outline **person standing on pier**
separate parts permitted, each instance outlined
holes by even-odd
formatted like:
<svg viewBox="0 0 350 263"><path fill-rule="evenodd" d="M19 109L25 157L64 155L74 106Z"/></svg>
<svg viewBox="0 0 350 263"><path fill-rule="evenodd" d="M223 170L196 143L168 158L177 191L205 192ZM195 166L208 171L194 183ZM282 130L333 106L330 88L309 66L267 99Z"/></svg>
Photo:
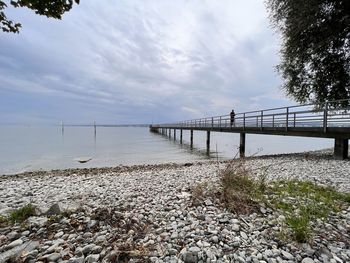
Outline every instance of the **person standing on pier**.
<svg viewBox="0 0 350 263"><path fill-rule="evenodd" d="M234 125L235 121L235 113L233 109L232 110L230 114L230 126L232 127Z"/></svg>

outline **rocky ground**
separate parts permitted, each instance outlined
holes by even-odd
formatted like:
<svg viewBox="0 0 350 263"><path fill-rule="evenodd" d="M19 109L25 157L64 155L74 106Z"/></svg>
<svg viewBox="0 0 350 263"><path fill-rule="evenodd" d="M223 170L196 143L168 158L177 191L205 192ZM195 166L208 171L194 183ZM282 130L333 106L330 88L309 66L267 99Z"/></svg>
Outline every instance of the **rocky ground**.
<svg viewBox="0 0 350 263"><path fill-rule="evenodd" d="M67 262L71 263L100 262L269 262L350 262L350 207L314 224L315 232L310 242L301 244L291 241L280 240L277 234L283 226L283 216L277 211L261 206L259 212L244 215L238 215L228 212L215 200L209 197L199 204L193 205L192 190L195 185L206 182L211 185L217 185L219 172L227 163L197 163L181 165L170 164L166 165L124 167L100 169L76 170L31 173L14 176L1 176L0 181L0 215L7 215L13 210L30 203L37 207L37 216L33 216L21 224L4 224L0 229L0 262ZM350 192L350 161L336 161L326 154L320 154L271 156L247 159L246 164L258 176L265 175L268 179L285 178L293 178L315 180L319 183L335 186L345 192Z"/></svg>

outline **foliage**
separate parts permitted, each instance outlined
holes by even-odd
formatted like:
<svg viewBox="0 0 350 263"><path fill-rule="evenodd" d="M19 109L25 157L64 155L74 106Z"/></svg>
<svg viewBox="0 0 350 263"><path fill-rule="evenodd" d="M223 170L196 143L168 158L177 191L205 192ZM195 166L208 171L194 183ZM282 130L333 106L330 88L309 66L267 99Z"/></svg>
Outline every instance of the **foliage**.
<svg viewBox="0 0 350 263"><path fill-rule="evenodd" d="M80 0L44 0L46 1L40 0L12 0L9 4L16 8L21 7L25 7L33 10L36 14L43 15L50 18L61 19L63 14L68 11L72 8L74 2L79 4ZM9 6L2 0L0 0L0 29L4 32L9 32L18 33L21 27L21 23L16 23L8 19L4 11L4 9Z"/></svg>
<svg viewBox="0 0 350 263"><path fill-rule="evenodd" d="M36 207L31 204L28 204L23 207L16 210L15 210L10 214L9 219L12 223L21 223L31 216L33 216L35 215L35 211Z"/></svg>
<svg viewBox="0 0 350 263"><path fill-rule="evenodd" d="M7 218L1 215L0 216L0 226L5 225L6 225L8 221Z"/></svg>
<svg viewBox="0 0 350 263"><path fill-rule="evenodd" d="M337 192L334 188L318 185L310 181L288 180L282 180L273 182L267 192L269 198L268 203L273 206L282 211L286 217L286 222L292 231L292 234L295 240L299 242L305 242L311 237L311 228L310 223L319 218L326 218L331 214L329 213L340 211L344 204L350 205L350 194L348 193Z"/></svg>
<svg viewBox="0 0 350 263"><path fill-rule="evenodd" d="M256 182L250 175L249 171L244 168L244 163L232 163L224 170L223 170L220 176L220 179L222 191L221 196L221 200L229 210L241 214L239 213L245 214L254 211L258 211L258 205L256 201L260 199L261 189L266 189L262 185L263 181Z"/></svg>
<svg viewBox="0 0 350 263"><path fill-rule="evenodd" d="M226 208L238 214L245 214L253 212L259 212L259 204L263 204L271 209L276 209L280 211L285 219L283 230L287 225L283 238L292 238L299 242L305 242L310 239L312 232L312 223L319 219L327 219L331 213L340 211L350 205L350 193L345 193L339 192L331 187L319 185L313 182L288 179L273 181L267 181L266 175L262 175L256 179L252 177L251 172L245 166L244 162L232 162L225 170L221 171L220 178L220 191L217 195ZM197 195L203 199L203 188L200 184L196 189Z"/></svg>
<svg viewBox="0 0 350 263"><path fill-rule="evenodd" d="M310 102L322 103L329 101L350 98L350 0L266 0L267 5L270 12L270 16L273 26L282 32L282 46L281 50L282 60L280 64L277 68L285 80L283 88L290 97L301 103ZM350 101L343 101L340 105L347 105Z"/></svg>
<svg viewBox="0 0 350 263"><path fill-rule="evenodd" d="M194 186L191 190L191 195L192 205L197 206L195 205L200 205L204 200L207 196L208 188L208 183L204 182L205 183L200 183Z"/></svg>

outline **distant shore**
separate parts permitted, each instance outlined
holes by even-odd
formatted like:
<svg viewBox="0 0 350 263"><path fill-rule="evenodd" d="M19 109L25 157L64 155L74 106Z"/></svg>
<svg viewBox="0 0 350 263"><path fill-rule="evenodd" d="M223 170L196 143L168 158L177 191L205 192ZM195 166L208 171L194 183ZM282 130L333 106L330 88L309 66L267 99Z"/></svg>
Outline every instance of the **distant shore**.
<svg viewBox="0 0 350 263"><path fill-rule="evenodd" d="M139 262L213 262L219 260L223 262L275 262L283 260L287 262L319 262L326 256L328 260L338 258L345 262L350 262L349 235L344 229L350 229L350 208L326 222L327 226L317 234L320 241L310 245L299 245L291 242L284 244L278 242L268 231L280 228L279 214L262 207L261 214L242 216L230 213L210 199L198 206L191 205L191 189L200 183L216 185L221 170L225 168L228 162L205 161L192 163L148 165L120 166L109 168L74 169L30 172L14 175L0 176L0 215L5 215L30 203L38 209L38 216L32 216L26 224L0 228L0 260L10 254L30 248L23 259L35 261L89 262L115 262L116 256ZM333 160L330 150L301 153L250 157L245 159L245 165L256 176L265 175L267 180L274 180L283 178L315 181L320 184L331 185L344 192L350 192L350 161ZM45 214L52 206L59 207L56 217ZM340 230L343 239L334 238ZM113 247L119 251L117 256Z"/></svg>

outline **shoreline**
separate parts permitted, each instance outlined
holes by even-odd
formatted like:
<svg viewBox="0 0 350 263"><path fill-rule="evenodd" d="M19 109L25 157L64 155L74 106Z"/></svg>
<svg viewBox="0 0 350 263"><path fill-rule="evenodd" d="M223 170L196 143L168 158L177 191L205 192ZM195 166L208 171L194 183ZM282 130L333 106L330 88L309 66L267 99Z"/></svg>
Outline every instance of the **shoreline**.
<svg viewBox="0 0 350 263"><path fill-rule="evenodd" d="M29 217L24 223L7 226L0 226L0 263L7 262L2 259L10 256L22 255L23 262L52 262L73 263L145 262L166 263L233 262L300 262L304 263L335 262L350 262L350 207L314 223L317 230L313 236L313 242L301 244L291 240L280 241L277 234L285 223L280 212L265 206L260 206L260 212L244 215L231 213L210 196L197 205L193 205L193 190L198 184L210 185L215 189L219 179L219 174L231 160L221 162L211 161L178 164L174 163L147 165L121 166L109 168L75 169L33 172L14 175L0 176L0 215L5 215L30 203L37 207L37 215ZM332 186L344 192L350 192L350 161L336 161L325 151L317 151L313 156L310 152L304 153L248 157L244 162L248 169L256 176L266 175L266 180L291 179L309 180Z"/></svg>
<svg viewBox="0 0 350 263"><path fill-rule="evenodd" d="M194 165L210 164L225 163L229 163L235 160L239 160L239 158L235 159L219 160L218 161L213 158L199 161L188 162L184 161L178 162L167 162L139 164L123 165L100 167L78 168L55 169L27 171L18 173L8 174L0 174L0 179L9 177L13 178L17 177L30 176L38 176L53 175L68 176L71 174L85 174L108 173L116 173L132 171L139 170L146 170L184 167ZM258 155L254 155L245 157L245 161L246 160L269 159L274 158L286 158L305 157L309 159L321 159L334 160L332 155L333 153L331 148L309 151L289 153L274 154ZM349 159L344 161L350 161Z"/></svg>

